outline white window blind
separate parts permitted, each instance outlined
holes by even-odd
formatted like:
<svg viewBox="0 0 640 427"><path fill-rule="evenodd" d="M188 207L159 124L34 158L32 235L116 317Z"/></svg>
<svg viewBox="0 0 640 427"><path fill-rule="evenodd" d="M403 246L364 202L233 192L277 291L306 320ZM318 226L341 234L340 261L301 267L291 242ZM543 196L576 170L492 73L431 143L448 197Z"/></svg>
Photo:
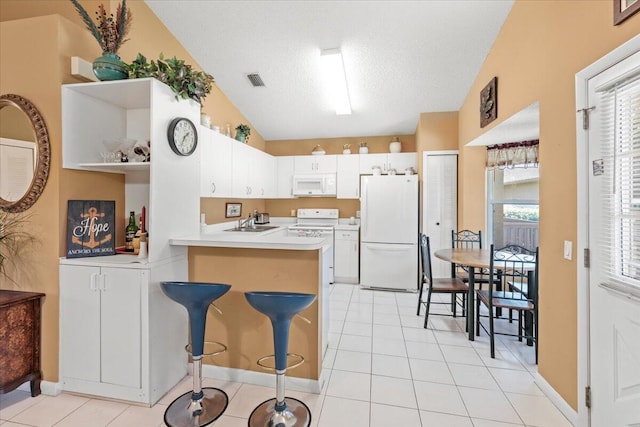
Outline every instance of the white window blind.
<svg viewBox="0 0 640 427"><path fill-rule="evenodd" d="M599 90L601 110L601 155L604 162L604 184L601 199L603 225L601 229L600 243L609 262L603 262L603 276L609 283L640 288L640 71L636 70L634 74L613 85Z"/></svg>

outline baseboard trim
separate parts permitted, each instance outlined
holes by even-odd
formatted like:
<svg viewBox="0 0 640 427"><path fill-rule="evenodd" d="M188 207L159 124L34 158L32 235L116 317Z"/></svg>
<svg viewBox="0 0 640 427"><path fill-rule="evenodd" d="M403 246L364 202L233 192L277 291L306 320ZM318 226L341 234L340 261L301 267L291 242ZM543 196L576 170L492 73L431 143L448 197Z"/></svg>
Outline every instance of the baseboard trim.
<svg viewBox="0 0 640 427"><path fill-rule="evenodd" d="M41 381L40 388L41 386L41 393L48 396L55 396L59 395L62 391L62 386L60 382ZM30 382L25 382L17 388L18 390L30 393L31 391L30 386Z"/></svg>
<svg viewBox="0 0 640 427"><path fill-rule="evenodd" d="M202 365L202 377L209 378L263 386L268 387L275 387L275 375L271 374L232 368L222 367L211 365ZM328 379L328 370L322 370L318 380L307 379L287 376L286 381L286 385L287 389L303 392L319 394ZM188 367L189 374L193 374L193 365L191 362Z"/></svg>
<svg viewBox="0 0 640 427"><path fill-rule="evenodd" d="M546 396L574 426L578 426L578 414L561 396L539 373L536 373L534 381L536 384Z"/></svg>

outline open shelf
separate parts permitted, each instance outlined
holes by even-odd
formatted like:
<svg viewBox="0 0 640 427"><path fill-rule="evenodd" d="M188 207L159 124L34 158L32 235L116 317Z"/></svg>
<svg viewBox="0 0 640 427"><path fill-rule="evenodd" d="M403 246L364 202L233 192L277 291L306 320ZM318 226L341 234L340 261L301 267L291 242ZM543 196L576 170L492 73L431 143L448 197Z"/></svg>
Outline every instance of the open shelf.
<svg viewBox="0 0 640 427"><path fill-rule="evenodd" d="M150 167L150 162L126 162L124 163L82 163L78 164L78 166L85 169L89 169L97 171L113 173L122 173L144 171L149 171Z"/></svg>

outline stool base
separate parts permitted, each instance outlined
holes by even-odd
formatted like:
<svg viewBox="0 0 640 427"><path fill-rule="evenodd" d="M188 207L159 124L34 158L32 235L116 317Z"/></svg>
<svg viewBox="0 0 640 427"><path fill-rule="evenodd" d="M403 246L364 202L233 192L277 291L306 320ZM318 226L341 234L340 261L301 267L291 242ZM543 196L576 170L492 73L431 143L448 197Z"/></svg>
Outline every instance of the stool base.
<svg viewBox="0 0 640 427"><path fill-rule="evenodd" d="M220 417L227 407L228 403L228 396L224 391L216 388L208 387L201 389L205 396L201 399L202 411L200 415L193 416L189 410L192 394L192 390L176 398L169 406L165 412L164 419L165 424L170 427L201 427L209 425Z"/></svg>
<svg viewBox="0 0 640 427"><path fill-rule="evenodd" d="M306 404L301 401L294 398L285 397L286 409L280 413L275 411L276 398L269 399L257 406L252 412L249 418L248 427L263 427L267 426L280 427L308 427L311 422L311 413Z"/></svg>

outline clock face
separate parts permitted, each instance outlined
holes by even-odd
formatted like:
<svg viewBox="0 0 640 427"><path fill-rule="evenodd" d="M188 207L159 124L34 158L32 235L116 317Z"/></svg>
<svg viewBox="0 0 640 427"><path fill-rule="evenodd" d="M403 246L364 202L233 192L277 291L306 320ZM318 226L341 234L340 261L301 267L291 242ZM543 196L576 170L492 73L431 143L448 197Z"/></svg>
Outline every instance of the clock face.
<svg viewBox="0 0 640 427"><path fill-rule="evenodd" d="M177 118L172 120L168 129L168 138L171 149L178 155L187 156L193 153L197 145L197 131L195 125L188 118Z"/></svg>

